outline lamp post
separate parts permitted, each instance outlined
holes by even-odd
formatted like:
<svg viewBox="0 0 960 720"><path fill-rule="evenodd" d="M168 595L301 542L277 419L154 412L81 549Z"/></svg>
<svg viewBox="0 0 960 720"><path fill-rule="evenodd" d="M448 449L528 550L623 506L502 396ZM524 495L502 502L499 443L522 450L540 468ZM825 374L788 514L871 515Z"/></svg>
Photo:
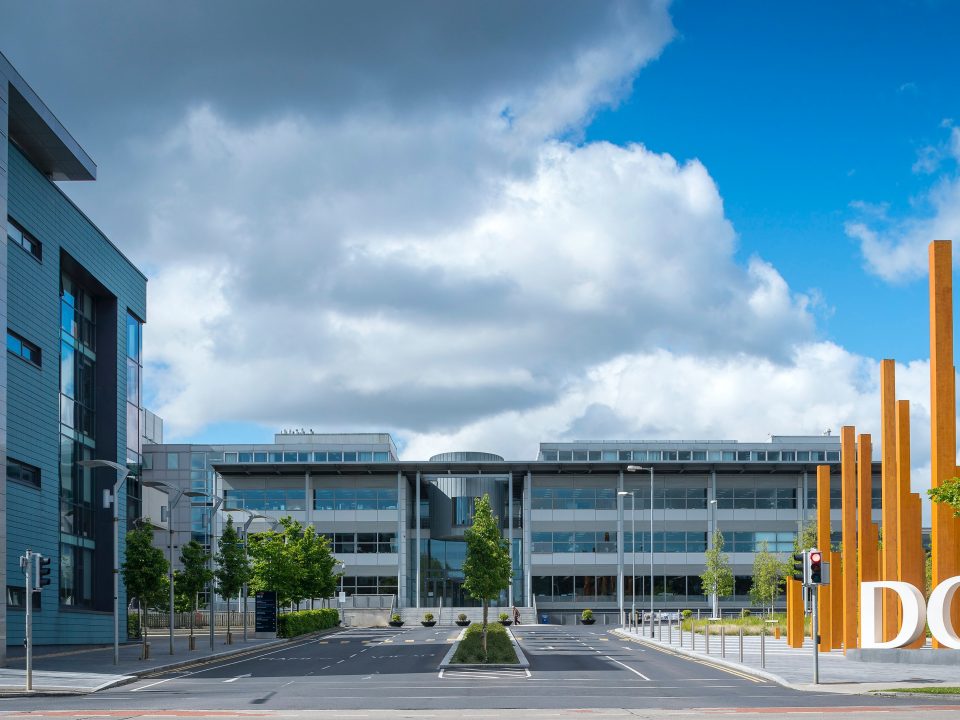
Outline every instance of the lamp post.
<svg viewBox="0 0 960 720"><path fill-rule="evenodd" d="M636 549L635 526L635 491L618 491L619 496L631 495L631 534L632 538L631 545L632 567L631 590L631 624L635 624L636 618L636 600L635 596L636 564Z"/></svg>
<svg viewBox="0 0 960 720"><path fill-rule="evenodd" d="M249 516L243 526L243 544L245 556L245 561L249 564L248 547L248 531L250 526L255 519L261 519L272 520L269 516L263 515L244 508L224 508L224 512L246 512ZM242 590L243 596L243 639L245 643L248 639L248 622L247 618L248 600L248 589L247 584L245 582Z"/></svg>
<svg viewBox="0 0 960 720"><path fill-rule="evenodd" d="M119 520L118 497L120 488L124 481L132 475L127 466L112 461L100 459L78 461L78 465L86 469L111 468L117 472L117 479L113 485L112 494L104 497L104 508L108 502L112 503L113 509L113 606L114 646L113 661L114 665L119 665L119 541Z"/></svg>
<svg viewBox="0 0 960 720"><path fill-rule="evenodd" d="M716 513L717 509L717 500L713 499L709 501L711 516L711 524L710 545L712 546L718 529L718 525ZM719 618L719 600L717 584L715 582L711 599L711 614L713 619Z"/></svg>
<svg viewBox="0 0 960 720"><path fill-rule="evenodd" d="M174 631L175 613L174 609L175 597L173 562L174 532L173 525L173 512L182 497L204 497L204 493L196 491L185 491L164 481L154 480L146 480L141 483L146 487L154 488L166 493L168 497L167 517L168 531L168 571L169 593L169 654L174 655Z"/></svg>
<svg viewBox="0 0 960 720"><path fill-rule="evenodd" d="M628 465L627 469L629 472L646 471L650 472L650 547L649 551L650 565L649 571L650 579L650 627L651 637L653 637L653 623L654 601L653 587L654 585L654 557L653 553L654 545L654 525L653 521L654 513L654 466L646 467L632 465Z"/></svg>
<svg viewBox="0 0 960 720"><path fill-rule="evenodd" d="M211 502L209 515L204 518L207 520L210 542L209 563L209 569L212 575L214 571L214 558L215 552L214 543L215 539L214 518L216 513L224 502L224 498L220 496L210 493L203 493ZM209 616L209 644L212 652L215 647L215 584L213 579L210 579L208 594Z"/></svg>

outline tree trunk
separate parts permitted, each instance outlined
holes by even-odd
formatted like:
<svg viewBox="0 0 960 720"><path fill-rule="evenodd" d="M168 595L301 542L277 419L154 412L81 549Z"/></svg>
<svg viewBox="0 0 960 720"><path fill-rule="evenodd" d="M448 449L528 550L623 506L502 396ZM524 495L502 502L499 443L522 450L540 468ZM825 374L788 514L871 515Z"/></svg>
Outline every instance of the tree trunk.
<svg viewBox="0 0 960 720"><path fill-rule="evenodd" d="M483 599L482 612L482 643L484 658L485 662L488 656L487 647L487 637L488 615L488 601Z"/></svg>
<svg viewBox="0 0 960 720"><path fill-rule="evenodd" d="M227 638L229 643L230 631L230 594L227 594L226 600L227 606Z"/></svg>
<svg viewBox="0 0 960 720"><path fill-rule="evenodd" d="M143 602L138 598L138 606L140 620L142 643L142 658L146 660L147 644L147 634L145 610Z"/></svg>

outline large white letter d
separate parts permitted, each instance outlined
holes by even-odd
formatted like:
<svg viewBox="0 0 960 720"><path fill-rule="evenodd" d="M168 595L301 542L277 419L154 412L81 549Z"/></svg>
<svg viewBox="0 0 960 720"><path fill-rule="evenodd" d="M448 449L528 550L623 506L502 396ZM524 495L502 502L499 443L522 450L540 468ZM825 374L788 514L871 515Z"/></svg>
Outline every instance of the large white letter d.
<svg viewBox="0 0 960 720"><path fill-rule="evenodd" d="M922 593L914 586L908 583L895 581L878 581L876 582L862 582L861 587L860 626L860 647L882 649L903 647L916 641L924 631L926 623L926 609ZM885 642L877 639L882 636L882 616L876 612L884 588L890 589L896 592L901 601L903 622L899 632L895 638Z"/></svg>

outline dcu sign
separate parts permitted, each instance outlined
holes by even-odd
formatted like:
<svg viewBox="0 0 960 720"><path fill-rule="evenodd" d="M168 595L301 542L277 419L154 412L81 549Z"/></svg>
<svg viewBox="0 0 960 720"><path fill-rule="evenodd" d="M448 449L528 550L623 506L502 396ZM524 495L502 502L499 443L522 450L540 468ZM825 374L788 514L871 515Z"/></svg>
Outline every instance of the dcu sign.
<svg viewBox="0 0 960 720"><path fill-rule="evenodd" d="M910 645L922 636L926 624L929 624L932 636L944 646L953 649L960 649L960 639L950 617L951 604L960 586L960 575L948 579L938 585L930 595L929 604L925 606L923 594L912 584L896 581L862 582L861 587L861 626L861 648L893 649ZM902 605L902 625L896 637L888 641L879 640L882 636L882 617L877 611L883 589L893 590L898 595Z"/></svg>

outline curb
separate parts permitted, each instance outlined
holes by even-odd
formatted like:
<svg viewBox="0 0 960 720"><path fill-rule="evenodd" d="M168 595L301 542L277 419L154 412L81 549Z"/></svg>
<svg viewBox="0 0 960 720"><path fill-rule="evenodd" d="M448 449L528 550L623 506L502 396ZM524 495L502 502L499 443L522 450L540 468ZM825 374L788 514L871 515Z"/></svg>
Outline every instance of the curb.
<svg viewBox="0 0 960 720"><path fill-rule="evenodd" d="M712 664L722 668L732 670L761 679L772 681L784 687L796 690L805 690L807 689L790 683L783 678L773 673L732 662L721 658L716 658L686 649L669 646L647 638L633 636L618 629L609 631L623 639L644 644L650 647L679 656L687 657Z"/></svg>
<svg viewBox="0 0 960 720"><path fill-rule="evenodd" d="M464 628L456 640L446 654L438 666L438 670L457 669L528 669L530 664L525 655L520 648L511 630L507 627L507 634L510 639L518 659L518 663L493 663L481 664L451 663L452 659L455 654L458 647L466 632L467 628Z"/></svg>
<svg viewBox="0 0 960 720"><path fill-rule="evenodd" d="M291 638L284 638L260 644L255 647L246 647L223 651L201 657L182 660L135 671L116 680L91 689L71 690L15 690L11 688L0 689L0 698L27 697L53 697L87 695L131 683L143 678L181 668L207 664L218 660L250 654L291 643L317 638L346 629L337 625L337 627Z"/></svg>

